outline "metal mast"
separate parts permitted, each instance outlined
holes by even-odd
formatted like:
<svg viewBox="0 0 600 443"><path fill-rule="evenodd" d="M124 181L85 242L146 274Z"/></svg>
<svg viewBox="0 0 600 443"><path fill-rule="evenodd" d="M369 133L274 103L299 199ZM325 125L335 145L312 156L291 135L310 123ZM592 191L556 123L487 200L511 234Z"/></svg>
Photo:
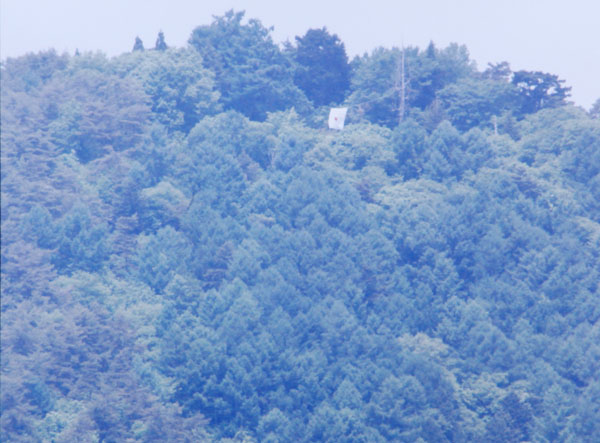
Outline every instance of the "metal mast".
<svg viewBox="0 0 600 443"><path fill-rule="evenodd" d="M404 46L402 46L401 54L398 60L397 64L395 84L395 88L397 92L398 104L398 121L399 125L404 119L406 110L406 85L405 62L405 55Z"/></svg>
<svg viewBox="0 0 600 443"><path fill-rule="evenodd" d="M405 114L405 101L406 95L405 86L406 88L405 79L405 59L404 46L402 46L401 59L400 87L400 92L399 115L399 124L403 121Z"/></svg>

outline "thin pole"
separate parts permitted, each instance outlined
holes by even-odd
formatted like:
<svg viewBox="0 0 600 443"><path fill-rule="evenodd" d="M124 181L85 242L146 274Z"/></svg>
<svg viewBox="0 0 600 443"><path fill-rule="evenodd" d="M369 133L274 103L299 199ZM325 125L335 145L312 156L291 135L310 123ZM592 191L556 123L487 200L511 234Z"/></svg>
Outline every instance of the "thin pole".
<svg viewBox="0 0 600 443"><path fill-rule="evenodd" d="M401 68L400 91L400 95L399 118L399 124L403 121L405 114L405 96L406 98L405 89L405 59L404 46L402 46L401 59Z"/></svg>

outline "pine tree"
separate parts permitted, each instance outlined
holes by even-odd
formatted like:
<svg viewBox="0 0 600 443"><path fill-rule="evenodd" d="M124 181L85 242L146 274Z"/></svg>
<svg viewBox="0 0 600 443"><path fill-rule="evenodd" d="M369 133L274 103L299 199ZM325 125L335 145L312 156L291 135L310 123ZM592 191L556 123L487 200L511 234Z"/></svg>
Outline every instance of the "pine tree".
<svg viewBox="0 0 600 443"><path fill-rule="evenodd" d="M155 45L155 49L161 51L165 51L168 47L165 41L164 36L164 32L160 31L157 38Z"/></svg>
<svg viewBox="0 0 600 443"><path fill-rule="evenodd" d="M142 40L138 37L140 36L136 36L135 42L132 51L144 51L144 46Z"/></svg>

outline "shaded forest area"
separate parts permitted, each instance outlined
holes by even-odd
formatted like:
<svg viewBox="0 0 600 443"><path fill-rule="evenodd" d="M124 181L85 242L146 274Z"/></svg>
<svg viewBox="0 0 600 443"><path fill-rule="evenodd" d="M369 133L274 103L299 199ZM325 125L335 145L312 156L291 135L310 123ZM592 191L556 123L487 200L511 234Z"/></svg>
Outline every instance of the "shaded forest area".
<svg viewBox="0 0 600 443"><path fill-rule="evenodd" d="M600 101L588 112L568 102L569 88L554 74L512 70L506 61L478 70L464 46L379 48L349 62L342 42L325 29L313 29L280 48L260 22L232 11L194 30L186 48L171 48L162 32L151 50L137 38L133 51L111 59L98 52L61 56L51 51L4 60L1 67L2 293L1 439L7 442L120 442L124 441L335 442L597 442L600 432ZM326 130L328 106L350 106L344 131Z"/></svg>

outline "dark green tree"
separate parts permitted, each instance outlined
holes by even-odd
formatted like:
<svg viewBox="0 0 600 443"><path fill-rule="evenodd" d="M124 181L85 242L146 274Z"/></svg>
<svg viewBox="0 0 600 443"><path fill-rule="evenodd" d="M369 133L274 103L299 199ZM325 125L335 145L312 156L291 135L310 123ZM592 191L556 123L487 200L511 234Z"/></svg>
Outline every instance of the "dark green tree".
<svg viewBox="0 0 600 443"><path fill-rule="evenodd" d="M296 84L316 106L326 105L343 101L346 92L350 85L350 68L344 45L336 34L331 35L325 27L320 29L309 29L303 37L296 36L296 47L291 51L298 66L294 76L294 80Z"/></svg>
<svg viewBox="0 0 600 443"><path fill-rule="evenodd" d="M188 42L202 55L204 66L215 72L217 82L225 108L237 110L253 120L264 120L269 112L295 107L299 111L305 110L309 105L305 96L293 83L293 65L284 55L270 37L270 29L266 28L256 19L249 20L248 24L242 24L244 13L231 10L221 17L216 17L211 25L196 27Z"/></svg>
<svg viewBox="0 0 600 443"><path fill-rule="evenodd" d="M132 51L144 51L144 46L142 40L138 37L140 36L136 36L135 42L133 47Z"/></svg>
<svg viewBox="0 0 600 443"><path fill-rule="evenodd" d="M201 67L202 60L196 51L190 48L180 49L173 48L162 51L147 51L142 53L126 54L114 60L114 66L118 73L129 79L137 80L149 97L152 112L156 119L166 127L169 132L178 131L188 132L202 117L213 114L220 109L219 95L215 87L214 73Z"/></svg>
<svg viewBox="0 0 600 443"><path fill-rule="evenodd" d="M529 441L530 430L532 418L532 413L530 405L521 401L515 393L512 392L500 401L500 408L493 416L486 426L487 433L486 440L492 442L516 442Z"/></svg>
<svg viewBox="0 0 600 443"><path fill-rule="evenodd" d="M355 58L352 62L353 73L351 81L351 88L352 92L348 101L356 107L356 113L373 123L390 127L396 126L398 122L397 114L398 106L397 75L398 61L401 57L401 51L397 48L390 49L378 48L359 58ZM412 56L416 57L417 49L409 48L406 51L409 67Z"/></svg>
<svg viewBox="0 0 600 443"><path fill-rule="evenodd" d="M405 85L406 101L409 108L407 115L416 114L425 111L425 119L431 120L433 124L427 124L428 129L433 129L441 120L435 115L440 107L436 95L439 90L455 82L459 79L471 76L474 71L474 65L469 59L467 47L452 44L442 50L438 50L434 45L430 44L426 51L421 51L417 48L411 47L402 49L396 48L389 49L379 48L352 61L353 73L351 81L351 94L348 101L356 106L356 111L372 122L394 128L399 122L398 112L401 107L401 86L402 54L404 52Z"/></svg>
<svg viewBox="0 0 600 443"><path fill-rule="evenodd" d="M512 73L509 63L505 61L497 63L488 63L488 67L482 74L483 79L488 79L500 81L509 81Z"/></svg>
<svg viewBox="0 0 600 443"><path fill-rule="evenodd" d="M422 110L432 105L436 97L437 91L461 78L473 75L474 65L470 60L467 48L454 43L443 49L437 49L431 41L426 51L420 51L417 57L412 51L407 51L406 67L409 86L408 90L409 104Z"/></svg>
<svg viewBox="0 0 600 443"><path fill-rule="evenodd" d="M563 86L564 80L560 80L557 75L550 74L537 71L522 71L515 72L512 79L512 83L518 87L521 103L521 113L524 114L534 113L544 108L552 108L564 105L570 94L571 87L567 87Z"/></svg>
<svg viewBox="0 0 600 443"><path fill-rule="evenodd" d="M38 89L50 80L55 73L64 70L68 64L69 58L66 54L58 55L54 49L35 54L31 53L21 57L15 58L8 58L2 62L2 92L12 90L13 92L22 91L28 91ZM2 104L7 100L3 97Z"/></svg>
<svg viewBox="0 0 600 443"><path fill-rule="evenodd" d="M112 150L121 151L132 147L141 140L145 125L148 121L149 111L147 104L147 96L137 83L129 79L122 79L116 76L90 69L80 69L71 75L64 74L56 77L47 85L46 94L47 108L52 111L48 113L52 119L48 126L53 143L66 152L74 151L82 162L87 162L104 155Z"/></svg>
<svg viewBox="0 0 600 443"><path fill-rule="evenodd" d="M53 263L60 273L69 273L79 269L89 271L97 271L102 266L102 262L108 257L109 249L106 239L107 229L105 225L93 220L88 209L78 204L62 221L62 228L59 234L58 250L53 259Z"/></svg>
<svg viewBox="0 0 600 443"><path fill-rule="evenodd" d="M596 441L599 434L600 283L600 122L579 106L559 106L523 116L520 101L504 109L506 92L519 90L502 63L481 74L471 68L464 48L381 50L356 60L351 104L363 105L363 121L356 111L352 125L334 134L308 128L295 111L272 112L260 123L232 109L222 114L220 104L265 114L276 108L270 100L282 96L281 106L291 106L287 92L295 90L293 57L280 54L260 25L241 25L233 15L207 31L204 60L195 48L137 51L112 59L97 54L28 56L3 63L1 80L1 334L0 441L185 441L478 442ZM397 71L404 57L407 113L399 119ZM502 109L495 134L491 130L496 108ZM325 113L324 107L306 120L316 123ZM220 103L217 86L230 96ZM216 74L202 66L209 59ZM201 414L211 419L206 430Z"/></svg>
<svg viewBox="0 0 600 443"><path fill-rule="evenodd" d="M424 153L426 149L427 133L425 129L412 119L407 119L394 130L392 140L392 148L396 156L398 172L407 180L418 177L421 173L423 169Z"/></svg>
<svg viewBox="0 0 600 443"><path fill-rule="evenodd" d="M165 41L164 34L162 31L159 31L155 45L155 50L162 51L166 50L168 47Z"/></svg>
<svg viewBox="0 0 600 443"><path fill-rule="evenodd" d="M488 125L491 129L491 119L495 116L499 116L510 110L516 110L517 104L517 91L514 85L503 81L469 78L465 78L453 83L438 92L438 96L441 101L445 111L453 125L460 130L464 131L476 126Z"/></svg>

